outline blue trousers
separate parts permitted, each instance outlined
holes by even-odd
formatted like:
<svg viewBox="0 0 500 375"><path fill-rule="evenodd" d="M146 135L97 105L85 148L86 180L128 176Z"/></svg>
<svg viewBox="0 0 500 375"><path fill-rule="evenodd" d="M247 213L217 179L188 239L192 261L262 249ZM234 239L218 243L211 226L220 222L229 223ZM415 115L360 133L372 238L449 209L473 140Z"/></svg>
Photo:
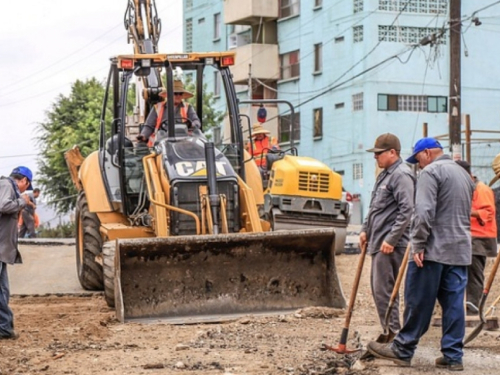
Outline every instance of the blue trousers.
<svg viewBox="0 0 500 375"><path fill-rule="evenodd" d="M425 334L429 327L436 300L438 300L442 308L442 329L441 352L449 360L461 362L463 355L463 340L465 333L464 295L467 282L467 266L452 266L425 260L423 268L418 268L414 262L409 262L405 287L405 300L404 325L393 341L392 348L402 358L412 358L421 337Z"/></svg>
<svg viewBox="0 0 500 375"><path fill-rule="evenodd" d="M7 264L0 261L0 336L10 336L12 333L14 328L13 323L13 314L11 310L8 305L10 296L9 284L7 270Z"/></svg>

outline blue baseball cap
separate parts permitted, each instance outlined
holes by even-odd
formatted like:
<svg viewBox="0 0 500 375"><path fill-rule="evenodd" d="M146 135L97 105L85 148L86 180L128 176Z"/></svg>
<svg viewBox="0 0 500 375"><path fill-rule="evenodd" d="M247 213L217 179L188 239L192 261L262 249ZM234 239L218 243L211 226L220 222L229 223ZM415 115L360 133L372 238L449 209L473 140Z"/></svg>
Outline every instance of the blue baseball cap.
<svg viewBox="0 0 500 375"><path fill-rule="evenodd" d="M413 164L419 163L415 157L418 153L424 150L437 148L441 149L443 148L441 144L434 138L430 137L419 139L416 143L413 150L413 154L410 157L406 159L406 162Z"/></svg>
<svg viewBox="0 0 500 375"><path fill-rule="evenodd" d="M31 190L33 189L32 185L32 181L33 175L30 169L26 167L22 166L21 166L14 168L11 173L12 174L16 174L21 175L25 177L29 180L30 184L27 190Z"/></svg>

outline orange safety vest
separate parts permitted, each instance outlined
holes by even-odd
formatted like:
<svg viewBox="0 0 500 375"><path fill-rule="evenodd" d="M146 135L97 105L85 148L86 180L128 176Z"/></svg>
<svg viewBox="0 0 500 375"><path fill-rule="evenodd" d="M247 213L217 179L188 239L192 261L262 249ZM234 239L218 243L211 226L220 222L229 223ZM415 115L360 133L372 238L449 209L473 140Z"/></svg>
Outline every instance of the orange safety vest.
<svg viewBox="0 0 500 375"><path fill-rule="evenodd" d="M471 216L471 233L472 237L489 238L496 238L497 234L496 212L495 199L493 190L482 182L478 182L473 195L472 204L472 210L479 212L480 219Z"/></svg>
<svg viewBox="0 0 500 375"><path fill-rule="evenodd" d="M247 145L247 151L252 154L256 163L259 167L266 168L266 159L265 157L268 152L268 149L279 149L278 143L276 138L267 136L261 140L252 139L252 144L253 148L250 147L250 141Z"/></svg>
<svg viewBox="0 0 500 375"><path fill-rule="evenodd" d="M148 142L148 147L153 147L157 132L159 129L161 125L165 107L166 103L165 101L165 103L161 103L157 104L156 109L158 116L157 115L157 120L154 132L150 135ZM188 103L182 103L184 104L180 109L180 113L183 118L188 118L187 116L189 105Z"/></svg>

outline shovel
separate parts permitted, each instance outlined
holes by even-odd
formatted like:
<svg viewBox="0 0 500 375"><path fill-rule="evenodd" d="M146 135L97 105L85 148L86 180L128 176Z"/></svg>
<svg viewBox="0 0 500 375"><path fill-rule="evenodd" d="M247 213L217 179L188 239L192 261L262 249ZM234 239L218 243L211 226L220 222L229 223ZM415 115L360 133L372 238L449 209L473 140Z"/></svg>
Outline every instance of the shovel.
<svg viewBox="0 0 500 375"><path fill-rule="evenodd" d="M367 242L362 247L354 282L350 297L348 308L345 320L344 327L342 331L340 341L338 347L333 347L326 345L324 345L325 348L340 354L349 354L357 352L362 349L357 349L351 350L346 348L346 346L348 335L350 323L355 302L360 279L363 268L366 252L367 246Z"/></svg>
<svg viewBox="0 0 500 375"><path fill-rule="evenodd" d="M479 303L479 310L480 322L473 330L465 339L463 344L465 345L475 339L481 331L487 322L486 316L489 312L492 307L498 302L498 297L497 299L487 312L488 313L484 314L484 306L497 271L500 261L500 251L496 258L491 270L485 287Z"/></svg>
<svg viewBox="0 0 500 375"><path fill-rule="evenodd" d="M376 340L376 342L381 343L386 343L390 342L394 338L394 334L390 331L389 324L390 317L397 297L399 293L400 286L404 276L407 267L410 251L410 243L408 243L402 262L399 269L398 275L395 282L388 306L385 313L384 320L384 331Z"/></svg>

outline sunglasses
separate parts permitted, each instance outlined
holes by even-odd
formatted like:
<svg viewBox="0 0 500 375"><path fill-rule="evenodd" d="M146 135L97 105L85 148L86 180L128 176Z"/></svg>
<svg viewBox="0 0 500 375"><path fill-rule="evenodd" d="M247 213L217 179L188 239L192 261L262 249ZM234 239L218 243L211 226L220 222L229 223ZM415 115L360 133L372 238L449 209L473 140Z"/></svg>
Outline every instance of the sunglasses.
<svg viewBox="0 0 500 375"><path fill-rule="evenodd" d="M388 152L386 151L390 151L390 149L385 149L387 150L378 151L373 153L377 156L379 156L383 153Z"/></svg>
<svg viewBox="0 0 500 375"><path fill-rule="evenodd" d="M175 92L174 95L177 96L181 96L184 94L180 92Z"/></svg>

